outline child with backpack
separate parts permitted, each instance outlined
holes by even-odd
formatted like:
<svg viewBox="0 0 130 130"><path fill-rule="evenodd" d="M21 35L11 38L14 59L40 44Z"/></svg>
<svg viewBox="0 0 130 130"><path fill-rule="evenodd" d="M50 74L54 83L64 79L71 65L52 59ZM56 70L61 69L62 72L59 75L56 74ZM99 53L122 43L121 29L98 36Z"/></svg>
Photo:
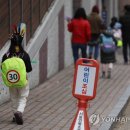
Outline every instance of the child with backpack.
<svg viewBox="0 0 130 130"><path fill-rule="evenodd" d="M23 48L21 42L22 44L23 36L25 34L21 33L24 32L16 27L15 26L14 31L10 39L11 41L10 47L7 53L5 53L2 59L1 69L2 71L2 77L5 84L9 89L12 104L12 108L14 113L13 118L13 122L17 123L19 125L23 125L23 113L26 105L28 94L29 96L29 82L27 78L27 73L32 71L32 68L30 58L28 54Z"/></svg>
<svg viewBox="0 0 130 130"><path fill-rule="evenodd" d="M108 77L106 78L111 78L111 74L113 67L113 63L115 62L115 58L116 44L116 40L111 33L112 32L109 32L105 26L105 24L102 28L102 32L99 39L100 45L100 57L102 72L102 76L100 77L104 78Z"/></svg>
<svg viewBox="0 0 130 130"><path fill-rule="evenodd" d="M113 35L117 41L117 46L118 48L122 47L123 44L122 39L122 33L121 29L122 25L118 22L116 22L114 26L114 29L111 31L113 31Z"/></svg>

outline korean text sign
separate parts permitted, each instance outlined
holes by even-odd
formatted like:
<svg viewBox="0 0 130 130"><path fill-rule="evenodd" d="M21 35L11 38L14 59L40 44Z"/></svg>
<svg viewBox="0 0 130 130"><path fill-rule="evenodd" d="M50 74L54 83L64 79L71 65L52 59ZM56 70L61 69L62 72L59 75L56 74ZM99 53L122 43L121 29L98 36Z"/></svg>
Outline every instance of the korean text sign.
<svg viewBox="0 0 130 130"><path fill-rule="evenodd" d="M97 61L96 60L88 59L87 60L88 62L87 63L83 63L84 60L86 60L82 58L78 60L76 64L76 69L74 77L73 93L73 94L76 98L90 100L88 99L93 99L95 97L96 93L97 83L98 77L99 65Z"/></svg>

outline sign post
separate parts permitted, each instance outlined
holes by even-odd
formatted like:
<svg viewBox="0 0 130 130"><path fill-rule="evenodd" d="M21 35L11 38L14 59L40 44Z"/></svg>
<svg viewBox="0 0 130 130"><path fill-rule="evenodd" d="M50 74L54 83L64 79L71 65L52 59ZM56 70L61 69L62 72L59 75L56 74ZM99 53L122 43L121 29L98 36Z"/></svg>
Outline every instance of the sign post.
<svg viewBox="0 0 130 130"><path fill-rule="evenodd" d="M90 100L94 99L96 95L96 91L98 79L99 67L99 65L97 61L92 59L91 59L82 58L78 59L76 63L76 67L74 77L73 86L73 90L72 92L74 97L78 99L78 110L75 117L73 122L70 128L70 130L90 130L88 117L87 114L86 110L87 106L87 102Z"/></svg>

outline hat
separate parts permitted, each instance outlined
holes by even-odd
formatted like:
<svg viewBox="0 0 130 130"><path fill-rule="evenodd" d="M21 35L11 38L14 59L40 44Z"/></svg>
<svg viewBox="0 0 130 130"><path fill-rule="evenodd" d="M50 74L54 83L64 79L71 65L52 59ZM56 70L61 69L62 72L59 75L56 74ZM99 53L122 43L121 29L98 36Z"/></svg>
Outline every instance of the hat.
<svg viewBox="0 0 130 130"><path fill-rule="evenodd" d="M93 5L92 12L99 13L99 9L97 5L95 5L94 7Z"/></svg>
<svg viewBox="0 0 130 130"><path fill-rule="evenodd" d="M12 28L13 32L10 39L11 39L11 44L17 45L21 44L24 36L25 30L22 26L22 24L17 25L19 26L13 25Z"/></svg>
<svg viewBox="0 0 130 130"><path fill-rule="evenodd" d="M122 25L118 22L116 22L114 26L114 29L121 29Z"/></svg>

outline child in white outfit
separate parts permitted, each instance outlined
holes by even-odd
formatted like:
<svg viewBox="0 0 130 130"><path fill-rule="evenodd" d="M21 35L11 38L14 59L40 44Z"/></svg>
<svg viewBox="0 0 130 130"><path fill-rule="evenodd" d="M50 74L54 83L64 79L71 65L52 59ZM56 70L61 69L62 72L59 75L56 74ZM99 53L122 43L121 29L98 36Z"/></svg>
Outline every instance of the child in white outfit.
<svg viewBox="0 0 130 130"><path fill-rule="evenodd" d="M112 29L113 35L117 41L117 47L122 47L122 43L123 45L122 41L122 37L121 24L118 22L116 22L114 26L114 27L113 31Z"/></svg>
<svg viewBox="0 0 130 130"><path fill-rule="evenodd" d="M12 108L14 113L13 122L16 122L18 125L22 125L23 123L23 118L22 116L26 105L28 94L29 96L29 82L28 80L26 86L24 86L21 88L11 87L9 88L12 104ZM18 30L15 30L15 34L14 32L11 38L11 42L10 47L7 53L5 54L4 55L2 59L2 63L8 59L15 56L18 57L23 60L23 61L25 65L25 74L27 71L27 73L32 71L32 68L30 58L26 51L24 51L24 50L21 43L22 43L23 37L19 34L21 33L16 31ZM12 78L12 76L9 77ZM27 77L25 77L26 80ZM26 76L26 74L24 75Z"/></svg>

